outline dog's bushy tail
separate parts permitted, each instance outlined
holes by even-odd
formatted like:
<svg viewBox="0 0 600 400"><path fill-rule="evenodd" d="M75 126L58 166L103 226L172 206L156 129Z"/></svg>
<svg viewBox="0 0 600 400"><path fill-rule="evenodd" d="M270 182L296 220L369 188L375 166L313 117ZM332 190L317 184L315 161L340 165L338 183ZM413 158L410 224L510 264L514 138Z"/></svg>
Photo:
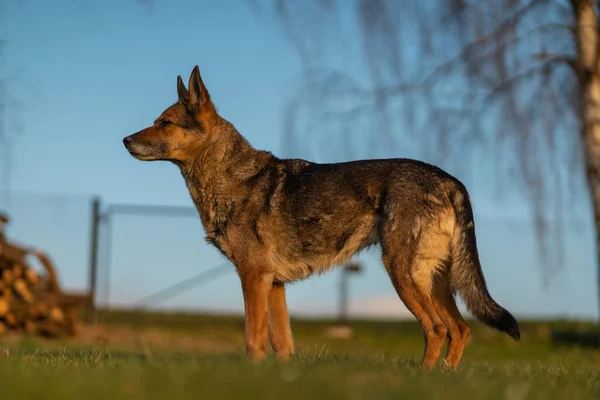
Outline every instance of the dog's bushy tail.
<svg viewBox="0 0 600 400"><path fill-rule="evenodd" d="M473 214L471 204L466 189L461 188L452 195L452 201L456 217L456 223L452 243L450 277L450 283L453 289L460 295L468 309L475 317L483 323L495 329L505 332L515 340L520 340L520 330L517 322L511 313L499 305L489 294L480 263L477 247Z"/></svg>

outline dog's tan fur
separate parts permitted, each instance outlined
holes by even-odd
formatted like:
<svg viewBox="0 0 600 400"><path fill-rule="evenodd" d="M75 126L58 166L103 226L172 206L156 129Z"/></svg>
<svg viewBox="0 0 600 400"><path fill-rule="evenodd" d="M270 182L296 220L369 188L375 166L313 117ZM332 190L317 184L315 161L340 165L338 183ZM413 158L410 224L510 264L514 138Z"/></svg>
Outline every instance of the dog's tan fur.
<svg viewBox="0 0 600 400"><path fill-rule="evenodd" d="M131 154L140 160L169 160L179 166L206 232L206 240L216 246L235 266L240 278L244 299L247 351L252 358L259 360L266 356L269 337L276 354L283 359L291 358L294 348L285 297L285 284L327 271L346 262L359 251L376 244L381 244L383 263L400 298L422 326L425 344L422 368L431 368L436 365L445 340L450 341L444 364L448 367L457 367L469 336L469 329L457 308L454 296L460 294L467 306L481 321L518 339L520 334L517 322L510 313L496 303L489 295L478 259L472 211L467 191L459 181L439 168L414 160L365 160L335 164L320 164L298 159L280 159L267 152L254 149L229 122L218 115L196 66L186 88L179 76L177 82L178 102L163 112L153 125L124 139L125 145Z"/></svg>

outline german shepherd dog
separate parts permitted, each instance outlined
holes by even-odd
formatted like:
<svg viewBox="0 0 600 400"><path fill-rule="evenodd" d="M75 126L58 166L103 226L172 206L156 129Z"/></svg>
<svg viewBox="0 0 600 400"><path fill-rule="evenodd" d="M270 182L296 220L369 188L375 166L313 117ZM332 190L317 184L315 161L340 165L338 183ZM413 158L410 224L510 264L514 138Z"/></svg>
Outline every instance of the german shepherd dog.
<svg viewBox="0 0 600 400"><path fill-rule="evenodd" d="M196 66L193 70L186 89L181 77L177 77L178 101L164 111L152 125L122 140L131 155L140 160L168 160L180 168L206 233L206 240L215 246L234 264L240 279L244 299L246 346L249 356L256 361L267 355L269 338L278 359L288 359L295 353L285 296L285 285L327 271L348 261L353 255L370 246L380 243L383 263L400 298L422 326L425 348L421 367L426 370L435 367L446 339L449 345L444 361L445 367L455 368L460 362L470 331L455 302L455 294L459 294L472 314L489 326L506 333L516 340L520 338L518 323L512 315L491 298L481 269L476 242L473 214L467 190L460 181L437 167L412 159L384 159L322 164L299 159L283 159L252 147L232 124L218 114Z"/></svg>

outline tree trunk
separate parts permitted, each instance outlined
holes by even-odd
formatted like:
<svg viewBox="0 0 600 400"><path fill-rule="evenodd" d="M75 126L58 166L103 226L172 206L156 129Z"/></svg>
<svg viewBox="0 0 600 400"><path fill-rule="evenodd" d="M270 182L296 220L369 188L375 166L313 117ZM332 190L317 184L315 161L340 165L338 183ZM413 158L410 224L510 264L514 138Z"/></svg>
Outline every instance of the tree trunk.
<svg viewBox="0 0 600 400"><path fill-rule="evenodd" d="M580 110L581 130L587 178L590 196L595 218L595 244L598 293L598 304L600 313L600 82L598 26L596 14L593 5L593 0L571 0L574 12L576 24L577 62L581 99Z"/></svg>

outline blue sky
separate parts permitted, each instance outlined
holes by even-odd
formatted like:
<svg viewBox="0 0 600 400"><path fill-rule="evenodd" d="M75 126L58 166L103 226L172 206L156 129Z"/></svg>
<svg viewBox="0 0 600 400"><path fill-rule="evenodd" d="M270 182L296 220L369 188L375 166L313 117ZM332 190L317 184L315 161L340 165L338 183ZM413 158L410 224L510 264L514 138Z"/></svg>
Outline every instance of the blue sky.
<svg viewBox="0 0 600 400"><path fill-rule="evenodd" d="M198 63L204 80L221 115L232 122L254 146L282 155L282 120L285 104L300 86L301 70L296 52L273 17L257 17L243 0L156 2L150 11L133 1L109 1L99 2L63 0L53 1L9 1L0 14L0 37L6 40L0 72L4 76L17 75L8 88L20 104L10 115L22 124L22 132L12 141L10 193L4 193L0 200L15 218L8 233L20 241L46 248L59 265L62 279L69 288L84 289L87 283L89 195L101 195L104 204L125 203L192 205L180 173L169 162L143 163L132 158L123 148L121 138L150 124L162 111L176 100L176 75L181 74L186 82L192 67ZM476 211L481 258L492 296L516 314L593 318L597 313L593 245L590 222L580 222L568 235L565 267L546 289L541 286L540 265L526 209L519 199L511 196L499 202L495 197L490 169L480 164L481 173L470 188ZM119 217L113 221L110 301L129 305L136 299L224 261L216 251L204 244L202 228L197 218L172 218ZM404 311L378 261L377 250L365 253L366 272L352 280L352 312L363 315L402 315ZM238 278L232 273L164 304L169 307L239 312L243 309ZM336 310L338 273L334 272L292 286L289 290L290 309L296 314L327 314ZM373 157L418 157L409 144L384 154L368 154ZM345 158L333 145L328 160L300 151L293 156L327 161ZM340 55L340 61L360 71L359 60Z"/></svg>

